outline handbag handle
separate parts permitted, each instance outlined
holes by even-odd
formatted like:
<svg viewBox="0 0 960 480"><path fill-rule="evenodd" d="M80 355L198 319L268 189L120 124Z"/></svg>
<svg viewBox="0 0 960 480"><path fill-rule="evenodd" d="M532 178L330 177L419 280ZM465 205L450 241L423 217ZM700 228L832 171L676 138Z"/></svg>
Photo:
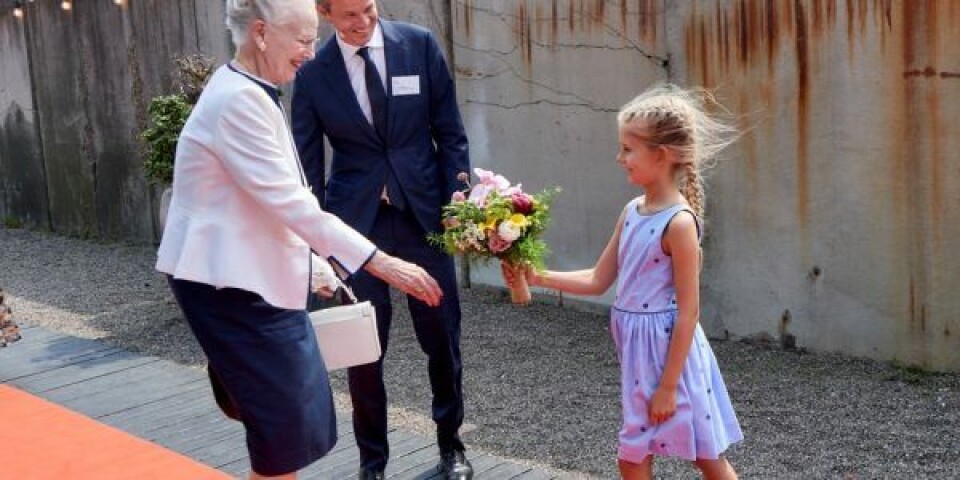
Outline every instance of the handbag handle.
<svg viewBox="0 0 960 480"><path fill-rule="evenodd" d="M357 298L350 287L345 284L338 276L336 279L337 286L343 290L354 305L359 302Z"/></svg>

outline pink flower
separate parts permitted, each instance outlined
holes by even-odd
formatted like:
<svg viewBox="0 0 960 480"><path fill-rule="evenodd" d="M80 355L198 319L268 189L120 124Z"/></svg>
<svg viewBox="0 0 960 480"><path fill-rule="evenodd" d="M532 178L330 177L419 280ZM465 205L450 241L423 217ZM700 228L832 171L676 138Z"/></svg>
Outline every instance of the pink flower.
<svg viewBox="0 0 960 480"><path fill-rule="evenodd" d="M495 233L490 235L488 242L488 246L491 252L496 253L500 253L508 249L512 244L512 242L507 241L501 238L498 234Z"/></svg>
<svg viewBox="0 0 960 480"><path fill-rule="evenodd" d="M455 191L452 195L451 200L454 202L461 202L466 200L467 198L465 194L463 192L459 191Z"/></svg>
<svg viewBox="0 0 960 480"><path fill-rule="evenodd" d="M512 194L511 198L513 205L513 209L515 213L519 213L527 216L533 212L533 199L530 195L520 192Z"/></svg>
<svg viewBox="0 0 960 480"><path fill-rule="evenodd" d="M450 229L458 227L460 224L460 220L454 217L448 217L443 220L443 225L446 229Z"/></svg>
<svg viewBox="0 0 960 480"><path fill-rule="evenodd" d="M471 189L469 197L469 201L482 208L485 206L487 197L493 191L493 187L483 184L478 184Z"/></svg>
<svg viewBox="0 0 960 480"><path fill-rule="evenodd" d="M485 170L479 168L475 168L474 171L479 180L481 185L485 185L498 192L502 192L510 187L510 183L506 178L501 175L494 174L493 172Z"/></svg>

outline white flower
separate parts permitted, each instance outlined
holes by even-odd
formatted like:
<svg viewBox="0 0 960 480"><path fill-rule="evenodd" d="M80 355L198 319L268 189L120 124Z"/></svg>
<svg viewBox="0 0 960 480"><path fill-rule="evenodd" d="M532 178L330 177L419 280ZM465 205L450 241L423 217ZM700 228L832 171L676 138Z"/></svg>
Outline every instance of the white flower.
<svg viewBox="0 0 960 480"><path fill-rule="evenodd" d="M522 232L522 227L508 220L501 223L498 229L499 236L504 240L508 242L513 242L521 236Z"/></svg>

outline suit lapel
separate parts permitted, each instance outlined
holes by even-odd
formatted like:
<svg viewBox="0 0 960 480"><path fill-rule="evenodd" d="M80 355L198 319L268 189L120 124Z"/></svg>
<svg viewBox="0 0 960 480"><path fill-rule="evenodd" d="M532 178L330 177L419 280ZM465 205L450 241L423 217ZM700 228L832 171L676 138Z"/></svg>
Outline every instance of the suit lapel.
<svg viewBox="0 0 960 480"><path fill-rule="evenodd" d="M388 130L387 134L389 139L390 133L394 131L394 127L398 117L394 102L394 98L392 90L392 79L398 71L402 71L402 67L406 58L408 58L408 47L403 38L398 31L390 21L382 20L380 23L384 38L384 51L387 69L386 67L388 107Z"/></svg>
<svg viewBox="0 0 960 480"><path fill-rule="evenodd" d="M368 122L361 109L350 81L341 51L335 37L332 37L317 55L325 66L324 71L324 76L333 94L344 105L344 110L353 121L358 124L362 131L376 142L380 142L380 138L373 126Z"/></svg>

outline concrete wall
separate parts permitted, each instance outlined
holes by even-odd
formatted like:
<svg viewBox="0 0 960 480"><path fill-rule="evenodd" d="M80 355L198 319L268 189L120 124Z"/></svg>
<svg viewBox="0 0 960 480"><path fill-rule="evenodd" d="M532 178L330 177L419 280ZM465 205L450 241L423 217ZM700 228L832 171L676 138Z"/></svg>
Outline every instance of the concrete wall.
<svg viewBox="0 0 960 480"><path fill-rule="evenodd" d="M549 262L552 268L577 269L592 266L610 236L623 205L640 192L627 183L615 161L619 140L614 116L619 107L652 83L668 79L666 41L660 33L663 20L649 2L624 2L616 7L601 1L509 1L453 1L454 50L459 98L470 141L473 165L494 170L534 192L558 184L563 190L554 203L553 224L547 236L554 253ZM481 283L501 283L498 267L474 269L474 279ZM612 300L612 291L602 301Z"/></svg>
<svg viewBox="0 0 960 480"><path fill-rule="evenodd" d="M689 2L667 16L672 44L678 46L674 73L681 82L715 87L749 132L713 173L710 184L711 230L705 275L705 313L715 333L727 331L736 336L766 331L775 337L794 335L799 346L960 370L960 296L955 294L960 275L960 258L953 254L960 246L960 58L960 1L844 1L759 2L739 1Z"/></svg>
<svg viewBox="0 0 960 480"><path fill-rule="evenodd" d="M155 191L144 179L138 134L146 124L146 108L151 97L170 90L171 59L175 54L201 52L225 59L227 47L221 2L141 0L119 7L110 2L75 2L72 11L61 11L58 1L40 0L29 4L22 20L7 14L0 16L0 41L7 42L0 51L0 61L4 66L4 85L13 85L0 94L0 139L0 157L5 201L0 204L0 216L22 218L30 225L83 236L140 241L155 241Z"/></svg>
<svg viewBox="0 0 960 480"><path fill-rule="evenodd" d="M556 201L556 222L548 237L556 250L550 265L563 269L591 266L607 240L620 207L635 194L613 162L616 149L615 110L645 87L659 80L713 88L747 133L709 174L706 263L703 279L703 324L713 336L762 336L816 350L836 351L960 371L960 296L952 294L960 278L960 260L950 253L960 248L960 50L960 1L795 1L711 0L705 1L625 0L618 2L583 0L455 0L452 6L457 83L476 165L495 169L535 190L556 182L566 189ZM475 271L477 282L500 284L495 269Z"/></svg>

